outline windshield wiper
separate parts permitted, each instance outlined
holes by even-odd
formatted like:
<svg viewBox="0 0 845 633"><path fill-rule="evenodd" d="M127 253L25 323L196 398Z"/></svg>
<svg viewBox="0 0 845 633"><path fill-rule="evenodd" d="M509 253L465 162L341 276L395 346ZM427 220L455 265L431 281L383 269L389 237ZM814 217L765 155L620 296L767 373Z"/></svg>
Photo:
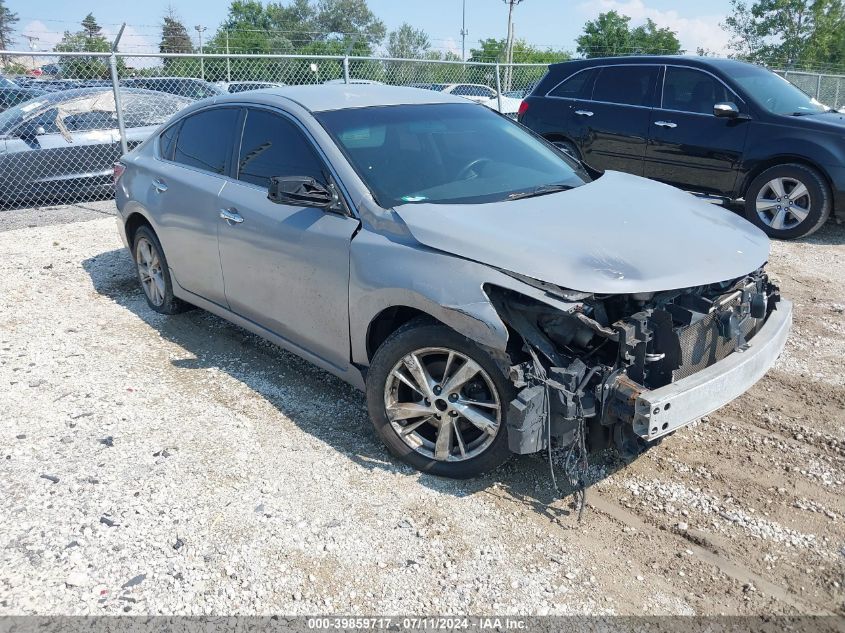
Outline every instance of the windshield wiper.
<svg viewBox="0 0 845 633"><path fill-rule="evenodd" d="M532 190L512 193L507 196L507 200L513 200L539 196L562 191L565 191L573 188L573 185L563 184L554 184L552 185L541 185Z"/></svg>

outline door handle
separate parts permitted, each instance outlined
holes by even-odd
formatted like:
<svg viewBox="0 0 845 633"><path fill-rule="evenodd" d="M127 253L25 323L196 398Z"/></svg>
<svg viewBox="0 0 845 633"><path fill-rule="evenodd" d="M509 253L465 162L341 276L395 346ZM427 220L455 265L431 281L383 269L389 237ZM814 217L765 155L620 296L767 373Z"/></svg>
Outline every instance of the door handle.
<svg viewBox="0 0 845 633"><path fill-rule="evenodd" d="M161 193L166 191L168 187L161 179L157 178L153 180L152 185L157 192Z"/></svg>
<svg viewBox="0 0 845 633"><path fill-rule="evenodd" d="M591 111L583 110L576 110L575 114L582 116L591 117L595 114Z"/></svg>
<svg viewBox="0 0 845 633"><path fill-rule="evenodd" d="M235 209L222 209L220 212L220 218L226 221L230 225L243 223L244 219Z"/></svg>
<svg viewBox="0 0 845 633"><path fill-rule="evenodd" d="M669 128L676 128L677 124L673 122L669 121L664 121L660 120L662 121L656 121L655 124L657 126Z"/></svg>

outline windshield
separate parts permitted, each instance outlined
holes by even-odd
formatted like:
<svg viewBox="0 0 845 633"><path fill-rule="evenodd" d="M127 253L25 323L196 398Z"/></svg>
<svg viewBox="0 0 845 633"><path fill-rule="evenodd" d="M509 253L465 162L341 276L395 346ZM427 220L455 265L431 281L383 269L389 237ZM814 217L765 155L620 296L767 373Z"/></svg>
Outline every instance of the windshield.
<svg viewBox="0 0 845 633"><path fill-rule="evenodd" d="M749 65L743 65L740 67L731 69L730 76L753 98L770 112L777 114L790 115L813 114L826 111L826 107L777 74L763 68Z"/></svg>
<svg viewBox="0 0 845 633"><path fill-rule="evenodd" d="M467 103L385 106L321 112L315 115L326 130L330 133L381 206L386 208L409 203L480 203L507 199L513 194L534 191L552 184L575 188L589 179L578 165L517 124L484 107Z"/></svg>

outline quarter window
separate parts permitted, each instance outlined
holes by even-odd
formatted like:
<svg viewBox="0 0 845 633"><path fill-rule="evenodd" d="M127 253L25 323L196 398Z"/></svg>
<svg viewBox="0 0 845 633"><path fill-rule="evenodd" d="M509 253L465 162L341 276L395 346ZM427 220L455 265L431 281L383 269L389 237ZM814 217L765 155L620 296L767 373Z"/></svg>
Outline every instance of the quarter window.
<svg viewBox="0 0 845 633"><path fill-rule="evenodd" d="M577 98L583 95L596 71L592 68L578 73L570 77L553 89L548 95L551 96L565 98Z"/></svg>
<svg viewBox="0 0 845 633"><path fill-rule="evenodd" d="M173 160L176 146L176 140L178 136L178 131L181 124L179 123L171 126L164 131L159 138L159 149L161 157L167 160Z"/></svg>
<svg viewBox="0 0 845 633"><path fill-rule="evenodd" d="M713 107L716 103L734 100L723 84L710 75L698 70L668 66L663 91L662 108L686 112L713 114Z"/></svg>
<svg viewBox="0 0 845 633"><path fill-rule="evenodd" d="M294 123L283 117L266 111L249 109L247 113L238 161L238 180L265 187L269 187L269 179L276 176L310 176L321 182L325 180L321 161L316 155L310 143Z"/></svg>
<svg viewBox="0 0 845 633"><path fill-rule="evenodd" d="M226 159L231 153L233 131L237 122L239 112L238 108L218 108L204 111L188 117L182 122L178 135L173 160L181 164L217 174L224 174Z"/></svg>
<svg viewBox="0 0 845 633"><path fill-rule="evenodd" d="M593 100L625 105L648 106L652 105L653 88L658 71L658 66L623 66L608 66L601 69L595 84L592 97Z"/></svg>

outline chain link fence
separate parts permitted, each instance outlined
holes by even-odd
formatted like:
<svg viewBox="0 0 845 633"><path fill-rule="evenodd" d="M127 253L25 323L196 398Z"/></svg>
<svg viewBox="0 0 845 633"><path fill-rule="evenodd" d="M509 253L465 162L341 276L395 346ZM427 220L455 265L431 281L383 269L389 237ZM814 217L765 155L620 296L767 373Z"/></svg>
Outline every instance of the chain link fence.
<svg viewBox="0 0 845 633"><path fill-rule="evenodd" d="M845 105L845 75L826 74L792 70L773 70L778 74L792 83L809 95L814 97L817 101L837 110Z"/></svg>
<svg viewBox="0 0 845 633"><path fill-rule="evenodd" d="M193 101L219 94L276 86L333 83L379 83L450 91L514 117L522 98L545 73L547 65L448 62L444 61L333 56L184 54L46 53L0 51L0 59L13 61L14 65L43 69L41 76L5 76L17 86L1 88L15 93L0 116L0 209L111 197L113 164L182 108Z"/></svg>
<svg viewBox="0 0 845 633"><path fill-rule="evenodd" d="M0 51L0 59L21 66L44 69L40 76L5 77L13 82L0 83L0 92L7 109L0 113L0 209L112 196L112 173L114 161L153 133L155 129L192 101L218 94L275 86L334 83L378 83L444 90L484 104L514 118L522 98L546 72L546 64L504 64L368 57L276 55L73 53L40 53ZM776 72L830 107L839 108L845 100L845 77L788 70Z"/></svg>

